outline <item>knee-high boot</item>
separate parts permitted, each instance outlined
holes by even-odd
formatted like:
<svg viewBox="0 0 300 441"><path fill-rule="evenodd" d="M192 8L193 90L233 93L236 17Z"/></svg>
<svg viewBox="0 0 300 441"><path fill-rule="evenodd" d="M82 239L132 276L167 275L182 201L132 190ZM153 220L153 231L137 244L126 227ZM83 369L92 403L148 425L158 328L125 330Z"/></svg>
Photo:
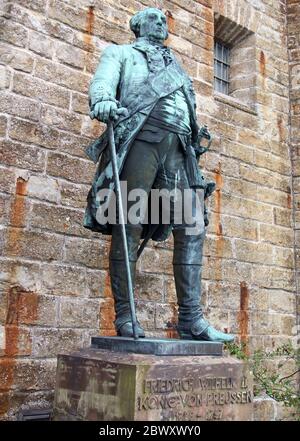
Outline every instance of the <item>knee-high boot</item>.
<svg viewBox="0 0 300 441"><path fill-rule="evenodd" d="M197 235L186 235L186 229L173 229L174 241L174 248L173 265L176 290L179 309L178 328L178 332L181 338L226 342L233 341L234 336L219 331L213 328L203 316L201 304L201 284L202 266L203 248L205 233Z"/></svg>
<svg viewBox="0 0 300 441"><path fill-rule="evenodd" d="M133 335L130 307L127 286L127 278L123 247L122 242L121 230L120 226L117 225L112 228L112 238L109 262L110 273L112 292L114 297L116 318L114 323L118 335L132 337ZM134 290L137 255L137 252L142 231L142 228L138 226L130 226L126 225L126 231L128 250L132 284ZM139 337L144 337L145 335L143 330L138 322L138 333Z"/></svg>

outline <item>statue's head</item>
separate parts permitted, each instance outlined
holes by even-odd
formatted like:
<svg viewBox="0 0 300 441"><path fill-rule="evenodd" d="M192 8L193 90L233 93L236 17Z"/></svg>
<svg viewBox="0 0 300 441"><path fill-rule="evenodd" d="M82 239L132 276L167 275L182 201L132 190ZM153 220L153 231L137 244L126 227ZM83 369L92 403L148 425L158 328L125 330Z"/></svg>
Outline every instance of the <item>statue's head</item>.
<svg viewBox="0 0 300 441"><path fill-rule="evenodd" d="M168 32L167 21L165 14L160 10L156 8L147 8L133 15L130 21L130 28L134 33L136 37L147 37L153 40L161 43L166 40L168 36Z"/></svg>

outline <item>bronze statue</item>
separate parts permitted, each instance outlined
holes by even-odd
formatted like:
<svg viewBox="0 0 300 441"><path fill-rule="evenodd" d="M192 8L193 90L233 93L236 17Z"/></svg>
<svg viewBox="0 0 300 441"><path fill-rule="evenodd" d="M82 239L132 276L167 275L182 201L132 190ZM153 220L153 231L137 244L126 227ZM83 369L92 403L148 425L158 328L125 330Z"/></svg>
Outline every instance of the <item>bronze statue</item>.
<svg viewBox="0 0 300 441"><path fill-rule="evenodd" d="M177 190L184 194L182 208L187 202L193 206L193 216L175 223L176 211L175 198L171 198L170 219L166 224L162 218L163 207L159 215L159 222L152 224L145 221L148 208L141 213L138 223L128 220L125 225L131 278L134 283L140 240L144 238L143 247L150 238L156 241L166 240L172 230L174 238L173 268L178 302L178 331L180 338L227 342L232 341L234 337L213 328L203 316L201 305L201 277L203 246L205 235L205 227L208 223L204 200L214 191L214 183L207 182L197 165L197 157L205 151L199 144L199 128L196 116L196 104L192 81L177 61L175 55L164 43L168 35L166 16L160 9L148 8L132 16L130 27L137 39L131 44L109 46L103 53L90 87L89 102L92 116L105 123L112 121L117 154L116 159L120 180L127 183L127 194L136 189L142 189L150 197L151 191L165 189L174 195ZM112 235L110 258L110 271L112 291L114 296L116 317L115 325L118 336L133 337L134 333L125 268L125 258L118 212L116 222L102 222L99 213L108 207L107 199L99 197L101 190L114 188L111 152L109 148L109 129L89 147L87 153L94 162L100 161L92 187L89 193L84 225L91 230ZM145 337L144 331L138 322L136 330L138 337ZM127 209L127 214L134 205L129 199Z"/></svg>

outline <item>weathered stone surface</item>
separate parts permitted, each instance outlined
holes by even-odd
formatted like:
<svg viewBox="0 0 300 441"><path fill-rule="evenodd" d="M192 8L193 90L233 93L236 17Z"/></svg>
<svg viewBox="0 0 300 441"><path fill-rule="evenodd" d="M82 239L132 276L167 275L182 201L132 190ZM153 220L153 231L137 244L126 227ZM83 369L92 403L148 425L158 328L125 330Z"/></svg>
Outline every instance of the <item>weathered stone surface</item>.
<svg viewBox="0 0 300 441"><path fill-rule="evenodd" d="M13 48L7 44L1 43L0 46L0 62L9 66L14 69L23 71L28 73L32 72L33 67L34 59L29 53L22 50L18 50L17 48Z"/></svg>
<svg viewBox="0 0 300 441"><path fill-rule="evenodd" d="M87 184L91 183L94 172L94 166L91 162L58 153L51 153L48 155L47 172L50 176L59 177L78 183L82 183Z"/></svg>
<svg viewBox="0 0 300 441"><path fill-rule="evenodd" d="M54 40L51 39L40 33L34 32L30 32L29 37L29 49L38 54L44 57L52 59L51 58L53 57L55 48L55 44Z"/></svg>
<svg viewBox="0 0 300 441"><path fill-rule="evenodd" d="M49 126L53 126L63 130L66 130L72 133L80 134L81 130L81 118L75 114L68 111L52 108L54 107L43 105L41 111L41 122Z"/></svg>
<svg viewBox="0 0 300 441"><path fill-rule="evenodd" d="M58 233L77 236L89 236L90 232L82 226L83 215L82 211L43 204L34 203L30 214L29 223L33 228L39 228L49 230Z"/></svg>
<svg viewBox="0 0 300 441"><path fill-rule="evenodd" d="M89 189L88 185L78 185L65 181L60 181L60 196L61 204L64 205L76 208L85 208L86 204L86 199Z"/></svg>
<svg viewBox="0 0 300 441"><path fill-rule="evenodd" d="M266 396L262 397L256 397L254 400L254 412L253 417L254 421L274 421L276 418L276 404L275 400L270 398Z"/></svg>
<svg viewBox="0 0 300 441"><path fill-rule="evenodd" d="M80 49L68 44L64 43L58 43L58 45L56 51L56 56L61 63L69 65L77 68L81 68L81 70L84 66L85 61L86 53Z"/></svg>
<svg viewBox="0 0 300 441"><path fill-rule="evenodd" d="M153 249L145 248L145 249L141 257L141 269L143 272L160 273L172 274L173 270L172 261L172 256L170 252L166 250L160 250L160 251Z"/></svg>
<svg viewBox="0 0 300 441"><path fill-rule="evenodd" d="M156 421L252 420L253 395L252 386L252 379L242 362L229 357L187 356L177 356L159 357L147 355L113 353L103 350L89 349L69 355L60 355L58 361L58 372L55 396L54 413L54 420L130 421L135 420ZM71 413L70 395L73 396ZM77 393L74 399L74 389Z"/></svg>
<svg viewBox="0 0 300 441"><path fill-rule="evenodd" d="M0 370L5 376L5 368L9 369L13 374L15 387L19 390L27 390L29 389L34 391L41 390L53 389L55 382L55 375L56 361L55 359L43 360L25 359L13 360L14 359L9 360L3 359L0 362L1 369ZM1 384L5 386L9 386L9 378L4 378Z"/></svg>
<svg viewBox="0 0 300 441"><path fill-rule="evenodd" d="M60 327L79 328L86 328L88 323L88 327L98 327L99 313L100 305L98 300L94 299L71 299L66 297L62 297L60 301L60 312L58 324Z"/></svg>
<svg viewBox="0 0 300 441"><path fill-rule="evenodd" d="M203 300L206 316L218 327L232 330L241 337L240 283L246 283L249 296L249 314L248 333L249 349L277 347L294 339L294 326L296 281L295 274L299 277L300 217L300 124L299 20L294 2L288 2L287 9L271 2L224 2L175 0L165 2L165 9L169 9L170 41L181 63L194 81L197 97L199 124L207 124L214 137L211 151L200 159L206 178L216 181L219 189L209 201L210 216L204 262ZM87 318L87 329L81 328L82 344L87 344L94 325L103 332L113 335L113 305L108 272L108 237L92 235L93 240L81 239L91 233L82 229L80 218L96 166L88 161L84 149L103 132L104 125L89 119L87 97L89 82L104 49L111 43L127 43L133 39L127 24L134 12L145 7L139 0L112 2L96 1L94 10L87 0L67 1L20 0L3 6L0 21L0 110L1 163L0 172L0 196L1 289L5 296L14 285L29 298L39 299L37 311L20 328L19 338L13 337L10 349L13 364L17 355L32 356L32 328L46 327L50 335L64 318L71 330L81 320L78 306L87 298L100 303L99 323L95 325L95 312L91 312L93 325ZM175 337L176 294L172 270L172 237L167 243L151 244L138 264L136 297L139 301L138 313L148 335ZM214 93L213 39L214 33L214 11L254 32L255 46L245 41L239 53L245 63L232 63L231 84L237 91L236 97ZM11 382L0 402L0 418L13 419L24 401L30 406L48 401L52 392L29 392L29 381L20 393L10 368L6 366ZM0 319L6 321L6 301L1 301ZM260 319L256 330L252 313L267 314ZM74 320L67 306L67 296L74 307ZM56 351L63 347L61 340L55 337ZM249 97L256 108L242 105ZM251 76L233 78L232 74L240 75L243 70ZM277 409L276 419L288 418ZM267 418L268 411L261 411L259 418ZM59 316L61 298L64 315ZM28 369L37 369L33 362L28 364ZM46 364L50 377L54 371ZM292 256L296 242L296 259ZM246 65L249 58L253 57L253 63ZM246 92L239 89L246 83ZM16 336L14 324L10 331Z"/></svg>
<svg viewBox="0 0 300 441"><path fill-rule="evenodd" d="M31 231L19 231L15 228L10 228L6 233L6 242L4 251L10 256L18 256L26 258L30 258L40 260L58 260L62 257L64 238L60 236L48 233L42 233Z"/></svg>
<svg viewBox="0 0 300 441"><path fill-rule="evenodd" d="M31 170L36 171L43 171L45 164L45 153L41 149L34 147L17 143L10 141L1 141L1 148L0 159L2 164L8 165Z"/></svg>
<svg viewBox="0 0 300 441"><path fill-rule="evenodd" d="M0 17L0 30L1 28L0 36L2 41L5 41L17 46L24 47L25 47L28 39L28 31L22 26L10 20L8 20L2 17Z"/></svg>
<svg viewBox="0 0 300 441"><path fill-rule="evenodd" d="M141 272L137 272L136 279L136 294L137 298L142 300L151 302L156 301L162 301L164 296L164 281L163 277L151 274L146 274Z"/></svg>
<svg viewBox="0 0 300 441"><path fill-rule="evenodd" d="M33 334L33 340L34 342L32 350L32 357L46 358L55 357L57 354L57 348L59 345L60 351L66 352L77 350L81 348L83 344L82 337L82 331L78 329L67 329L69 328L62 329L44 328L34 327L32 334ZM53 376L50 381L53 382Z"/></svg>
<svg viewBox="0 0 300 441"><path fill-rule="evenodd" d="M49 82L83 93L87 93L90 78L88 75L84 74L77 70L66 66L43 59L39 59L37 62L35 72L35 76Z"/></svg>
<svg viewBox="0 0 300 441"><path fill-rule="evenodd" d="M89 291L86 286L86 273L84 269L79 268L75 268L72 266L64 266L60 264L47 264L42 266L40 272L40 283L41 283L43 292L48 295L61 296L78 297L88 295Z"/></svg>
<svg viewBox="0 0 300 441"><path fill-rule="evenodd" d="M52 202L56 202L56 203L60 201L61 193L58 181L44 176L36 176L32 175L34 176L30 176L28 183L28 196L47 201Z"/></svg>
<svg viewBox="0 0 300 441"><path fill-rule="evenodd" d="M0 137L5 137L7 129L7 118L4 116L0 116Z"/></svg>
<svg viewBox="0 0 300 441"><path fill-rule="evenodd" d="M39 119L40 109L39 105L35 101L25 97L14 94L8 93L2 93L0 97L0 101L1 111L21 118L27 118L31 120L36 121Z"/></svg>
<svg viewBox="0 0 300 441"><path fill-rule="evenodd" d="M66 249L65 260L73 264L78 264L97 269L108 269L108 263L109 243L103 241L82 239L76 238L66 238Z"/></svg>
<svg viewBox="0 0 300 441"><path fill-rule="evenodd" d="M13 83L13 92L22 95L29 97L41 102L50 104L67 109L69 108L70 96L70 92L67 90L55 85L30 76L19 72L16 72L14 76Z"/></svg>
<svg viewBox="0 0 300 441"><path fill-rule="evenodd" d="M16 178L14 170L5 168L6 167L0 167L0 183L2 191L2 192L13 193L15 190L15 184Z"/></svg>

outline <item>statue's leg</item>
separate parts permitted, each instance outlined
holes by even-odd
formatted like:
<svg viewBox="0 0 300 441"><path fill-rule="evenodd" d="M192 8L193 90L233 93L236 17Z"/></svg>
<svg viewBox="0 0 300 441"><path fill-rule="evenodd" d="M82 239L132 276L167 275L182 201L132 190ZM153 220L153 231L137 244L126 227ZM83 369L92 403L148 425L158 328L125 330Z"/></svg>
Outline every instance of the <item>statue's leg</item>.
<svg viewBox="0 0 300 441"><path fill-rule="evenodd" d="M205 233L190 235L186 235L186 228L177 228L173 230L174 242L174 252L173 263L175 283L179 308L178 325L178 332L181 338L224 342L230 342L234 340L234 336L216 330L203 316L201 304L201 284L203 248Z"/></svg>
<svg viewBox="0 0 300 441"><path fill-rule="evenodd" d="M174 201L172 212L174 244L173 266L175 283L179 308L178 327L178 331L181 338L203 340L226 342L233 341L233 336L219 331L209 324L207 320L203 317L201 302L201 286L202 266L203 248L205 236L203 190L194 191L190 188L185 168L184 157L179 145L174 139L174 148L170 150L165 162L165 173L168 177L168 181L166 184L170 189L179 188L183 194L183 204L181 205L182 213L182 221L176 222L176 214L178 210Z"/></svg>
<svg viewBox="0 0 300 441"><path fill-rule="evenodd" d="M132 282L134 290L135 275L136 271L137 251L139 246L143 228L142 225L143 216L141 213L141 221L134 224L130 217L130 209L136 202L128 200L128 196L130 191L139 189L145 192L146 199L150 191L159 166L159 157L156 146L146 142L140 141L136 141L132 146L127 158L120 177L121 182L124 181L127 183L127 209L128 218L125 226L126 232L131 273ZM115 224L112 228L112 238L109 263L112 292L114 297L116 318L115 323L115 327L118 335L132 337L133 335L132 325L129 300L127 292L127 275L126 275L120 226ZM138 323L138 333L140 338L145 336L144 331Z"/></svg>
<svg viewBox="0 0 300 441"><path fill-rule="evenodd" d="M115 325L118 335L127 336L131 337L133 334L127 286L127 277L125 267L124 254L122 244L121 229L119 225L115 225L112 229L112 238L109 262L112 292L114 297L116 318ZM142 231L142 226L134 226L126 225L126 232L129 258L132 284L134 290L137 255L137 253ZM145 335L143 330L138 323L138 333L139 337L144 337Z"/></svg>

